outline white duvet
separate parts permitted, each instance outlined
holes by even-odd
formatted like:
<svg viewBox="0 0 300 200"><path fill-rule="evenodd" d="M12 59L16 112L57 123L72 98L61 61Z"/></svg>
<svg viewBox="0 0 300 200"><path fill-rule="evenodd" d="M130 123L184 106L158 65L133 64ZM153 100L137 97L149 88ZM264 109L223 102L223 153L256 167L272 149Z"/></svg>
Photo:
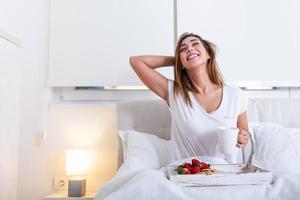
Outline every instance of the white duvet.
<svg viewBox="0 0 300 200"><path fill-rule="evenodd" d="M260 124L254 127L255 133L255 151L259 152L254 159L254 163L261 165L261 167L267 167L272 171L274 178L274 184L256 185L228 186L192 187L185 187L177 185L169 181L166 175L165 168L155 169L146 168L138 156L130 155L123 164L113 179L105 184L97 194L95 200L132 200L136 199L171 200L205 199L214 200L258 200L262 199L287 200L295 200L300 199L300 173L298 170L300 163L300 130L284 128L273 124ZM283 155L278 157L273 158L266 155L272 155L272 151L279 149L284 149ZM206 160L210 162L220 163L220 160ZM294 167L289 167L288 162L292 162ZM274 163L272 167L269 163ZM260 160L262 158L265 160Z"/></svg>

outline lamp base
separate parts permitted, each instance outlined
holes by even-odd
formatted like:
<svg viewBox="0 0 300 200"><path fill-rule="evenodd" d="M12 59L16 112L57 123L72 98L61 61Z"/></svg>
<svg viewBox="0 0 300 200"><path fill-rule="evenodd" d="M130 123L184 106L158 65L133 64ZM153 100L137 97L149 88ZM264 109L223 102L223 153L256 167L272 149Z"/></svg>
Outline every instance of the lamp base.
<svg viewBox="0 0 300 200"><path fill-rule="evenodd" d="M85 195L86 191L86 179L76 179L72 180L72 179L68 181L68 197L80 197Z"/></svg>

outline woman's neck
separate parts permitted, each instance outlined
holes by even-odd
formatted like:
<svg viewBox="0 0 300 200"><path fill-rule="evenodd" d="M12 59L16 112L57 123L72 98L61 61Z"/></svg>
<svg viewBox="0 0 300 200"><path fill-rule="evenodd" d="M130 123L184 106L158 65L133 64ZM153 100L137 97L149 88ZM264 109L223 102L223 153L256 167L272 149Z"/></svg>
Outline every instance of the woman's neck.
<svg viewBox="0 0 300 200"><path fill-rule="evenodd" d="M212 83L208 75L207 68L206 66L202 67L199 67L187 70L189 71L187 72L190 79L193 84L194 89L196 93L205 94L209 92L214 89L215 89L215 84Z"/></svg>

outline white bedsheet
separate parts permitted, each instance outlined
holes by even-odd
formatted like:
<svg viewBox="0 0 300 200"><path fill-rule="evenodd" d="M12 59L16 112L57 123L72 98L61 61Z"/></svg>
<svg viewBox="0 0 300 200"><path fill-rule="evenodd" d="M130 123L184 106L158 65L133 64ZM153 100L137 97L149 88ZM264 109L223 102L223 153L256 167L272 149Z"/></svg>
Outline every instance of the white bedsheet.
<svg viewBox="0 0 300 200"><path fill-rule="evenodd" d="M286 172L283 173L279 172L274 172L274 184L270 185L254 185L232 186L204 187L184 187L176 185L168 180L163 170L148 170L144 171L138 171L126 175L114 177L111 181L105 184L97 194L95 200L118 200L153 199L175 200L194 199L227 200L241 200L239 199L249 200L272 199L293 200L300 199L300 175Z"/></svg>
<svg viewBox="0 0 300 200"><path fill-rule="evenodd" d="M155 200L157 199L172 200L197 199L222 200L226 199L231 200L261 200L265 199L280 200L293 200L300 199L300 174L288 172L273 171L274 177L274 182L272 185L268 184L264 185L253 185L231 186L198 187L184 187L176 185L168 180L165 171L165 167L158 170L149 169L145 170L145 168L141 169L137 163L128 161L124 163L116 175L111 181L107 182L97 194L95 200L118 200L151 199ZM214 162L208 159L201 159L211 163ZM223 161L218 160L214 163L219 163ZM177 162L180 163L184 161L184 160Z"/></svg>

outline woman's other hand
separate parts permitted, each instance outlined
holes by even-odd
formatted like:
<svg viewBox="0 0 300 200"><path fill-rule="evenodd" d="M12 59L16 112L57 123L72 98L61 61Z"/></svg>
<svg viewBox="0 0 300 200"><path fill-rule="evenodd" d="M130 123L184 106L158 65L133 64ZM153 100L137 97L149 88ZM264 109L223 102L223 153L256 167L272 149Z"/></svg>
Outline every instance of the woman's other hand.
<svg viewBox="0 0 300 200"><path fill-rule="evenodd" d="M241 129L239 129L238 137L236 146L239 148L242 148L249 142L250 138L251 137L249 132L245 130Z"/></svg>
<svg viewBox="0 0 300 200"><path fill-rule="evenodd" d="M237 125L237 126L239 129L238 137L236 146L239 148L242 148L247 144L251 137L249 132L247 116L247 112L246 111L242 113L238 116Z"/></svg>

